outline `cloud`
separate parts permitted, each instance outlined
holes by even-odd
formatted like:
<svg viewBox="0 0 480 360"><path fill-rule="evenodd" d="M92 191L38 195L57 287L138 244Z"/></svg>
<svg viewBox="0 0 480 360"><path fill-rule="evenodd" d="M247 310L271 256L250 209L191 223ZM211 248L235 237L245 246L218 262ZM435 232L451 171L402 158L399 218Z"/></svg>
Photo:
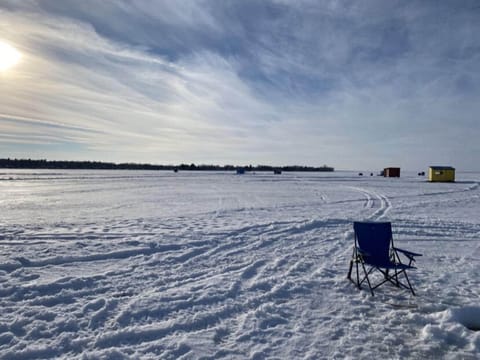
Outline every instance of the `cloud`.
<svg viewBox="0 0 480 360"><path fill-rule="evenodd" d="M256 100L236 75L231 65L222 58L209 52L198 53L174 65L161 57L132 49L125 49L123 45L100 37L91 28L80 23L53 21L49 18L34 21L23 15L16 18L10 15L10 20L25 30L21 35L17 35L13 40L22 45L25 53L25 63L5 97L2 112L12 118L36 116L29 124L33 131L45 131L45 123L86 130L81 136L64 132L65 140L83 143L91 149L101 152L115 149L127 156L129 151L144 153L194 152L196 148L219 150L226 136L230 143L241 142L234 139L248 133L248 126L258 128L251 118L268 114L271 110L269 106Z"/></svg>
<svg viewBox="0 0 480 360"><path fill-rule="evenodd" d="M7 143L43 143L42 152L47 156L61 158L58 146L49 151L48 143L71 144L78 152L77 157L87 156L97 160L168 162L307 164L320 165L327 163L341 168L380 167L387 162L416 169L434 162L453 162L468 169L473 156L479 156L477 114L480 110L477 99L480 91L480 41L478 37L480 11L473 10L469 3L444 3L440 4L370 1L361 3L300 1L195 1L159 3L153 1L63 2L45 1L7 2L0 6L0 33L24 53L22 64L0 79L2 90L0 129ZM453 134L463 139L460 145L451 140Z"/></svg>

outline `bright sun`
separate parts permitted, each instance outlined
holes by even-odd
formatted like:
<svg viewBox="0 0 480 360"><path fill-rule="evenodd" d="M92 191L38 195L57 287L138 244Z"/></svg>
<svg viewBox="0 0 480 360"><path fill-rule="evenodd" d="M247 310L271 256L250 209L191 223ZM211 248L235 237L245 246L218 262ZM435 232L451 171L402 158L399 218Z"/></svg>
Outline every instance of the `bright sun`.
<svg viewBox="0 0 480 360"><path fill-rule="evenodd" d="M0 72L6 71L18 63L21 57L21 53L15 48L6 42L0 41Z"/></svg>

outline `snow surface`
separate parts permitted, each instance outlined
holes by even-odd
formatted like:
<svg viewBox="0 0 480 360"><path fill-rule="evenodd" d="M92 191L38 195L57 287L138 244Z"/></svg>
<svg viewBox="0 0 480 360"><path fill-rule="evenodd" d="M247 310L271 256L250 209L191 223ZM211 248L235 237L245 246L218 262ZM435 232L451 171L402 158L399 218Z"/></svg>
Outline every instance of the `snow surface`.
<svg viewBox="0 0 480 360"><path fill-rule="evenodd" d="M0 359L160 359L223 358L254 359L389 358L472 359L480 357L480 298L480 173L457 173L457 183L429 183L414 174L403 174L400 179L360 176L350 172L234 175L230 173L106 171L33 171L0 170ZM352 222L356 220L391 220L397 247L423 253L410 277L418 297L387 284L377 289L373 298L367 290L359 291L346 278L353 240Z"/></svg>

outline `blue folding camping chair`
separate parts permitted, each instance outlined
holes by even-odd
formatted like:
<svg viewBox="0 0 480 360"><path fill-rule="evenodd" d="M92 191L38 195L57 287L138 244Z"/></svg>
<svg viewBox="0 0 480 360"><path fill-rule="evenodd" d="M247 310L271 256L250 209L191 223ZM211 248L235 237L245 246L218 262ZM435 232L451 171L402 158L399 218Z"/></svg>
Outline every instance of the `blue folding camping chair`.
<svg viewBox="0 0 480 360"><path fill-rule="evenodd" d="M397 248L394 246L390 222L354 222L354 244L353 253L347 277L360 289L362 284L366 281L373 297L374 293L373 290L383 284L388 282L398 287L402 287L410 290L413 295L415 295L407 274L407 270L416 269L413 265L416 256L421 256L421 254L416 253ZM376 271L384 275L380 282L373 286L370 280L370 275ZM354 263L356 268L356 279L351 279L352 271ZM400 252L408 260L408 264L401 261L399 254ZM402 274L406 281L402 283L399 278ZM363 277L361 276L359 267L363 268Z"/></svg>

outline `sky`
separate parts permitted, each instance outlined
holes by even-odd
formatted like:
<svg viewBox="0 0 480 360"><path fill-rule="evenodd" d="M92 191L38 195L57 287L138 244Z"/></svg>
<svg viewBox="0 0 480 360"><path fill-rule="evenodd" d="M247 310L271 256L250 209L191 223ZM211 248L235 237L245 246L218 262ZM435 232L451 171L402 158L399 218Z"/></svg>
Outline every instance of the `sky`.
<svg viewBox="0 0 480 360"><path fill-rule="evenodd" d="M329 165L337 169L374 170L396 165L408 170L425 171L429 165L449 165L461 170L480 171L480 1L408 1L216 0L152 1L0 0L0 43L8 43L20 52L21 58L15 66L0 72L0 157L60 160L88 160L166 164L190 163L207 164Z"/></svg>

